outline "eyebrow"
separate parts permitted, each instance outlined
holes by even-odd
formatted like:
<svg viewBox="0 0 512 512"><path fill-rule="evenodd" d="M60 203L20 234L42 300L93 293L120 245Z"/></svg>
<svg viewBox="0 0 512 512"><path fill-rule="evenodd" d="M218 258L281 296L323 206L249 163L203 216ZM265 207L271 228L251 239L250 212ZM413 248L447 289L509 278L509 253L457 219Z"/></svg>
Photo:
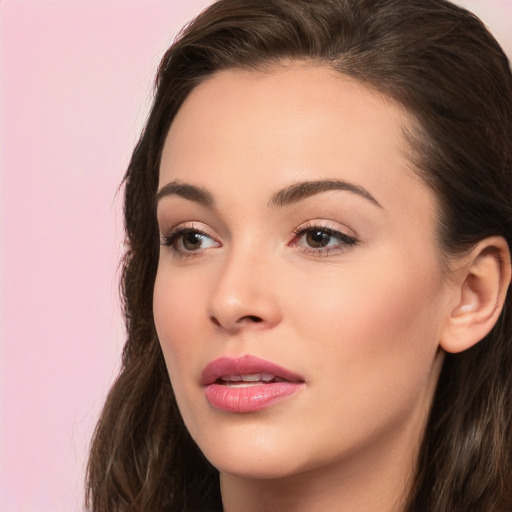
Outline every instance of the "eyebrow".
<svg viewBox="0 0 512 512"><path fill-rule="evenodd" d="M208 191L201 187L196 186L178 181L172 181L159 189L155 196L155 203L157 204L162 198L170 196L177 196L188 200L193 201L210 208L214 206L215 202L212 195Z"/></svg>
<svg viewBox="0 0 512 512"><path fill-rule="evenodd" d="M381 204L365 189L359 185L342 180L317 180L313 181L305 181L296 183L282 189L275 193L268 202L269 207L280 207L292 204L317 194L329 191L347 191L355 194L369 201L378 207L383 208ZM196 202L204 206L211 208L215 205L215 201L212 195L204 188L178 181L172 181L159 189L155 196L155 203L158 203L162 198L170 196L177 196L192 201Z"/></svg>
<svg viewBox="0 0 512 512"><path fill-rule="evenodd" d="M304 199L317 194L329 191L334 191L338 190L351 192L369 201L378 207L383 208L381 204L365 189L359 185L342 180L318 180L316 181L306 181L293 184L279 191L273 195L269 202L269 206L278 207L287 205L298 202Z"/></svg>

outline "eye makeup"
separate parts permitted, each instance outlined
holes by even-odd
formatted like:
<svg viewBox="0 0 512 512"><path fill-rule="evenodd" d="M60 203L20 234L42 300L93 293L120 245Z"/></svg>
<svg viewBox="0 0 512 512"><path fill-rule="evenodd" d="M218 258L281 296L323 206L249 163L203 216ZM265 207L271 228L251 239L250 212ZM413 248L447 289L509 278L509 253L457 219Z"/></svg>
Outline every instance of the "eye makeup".
<svg viewBox="0 0 512 512"><path fill-rule="evenodd" d="M296 248L306 254L316 256L323 257L339 255L349 250L359 242L357 238L331 226L325 221L316 220L303 223L293 230L293 236L288 243L289 247ZM168 233L161 236L161 245L170 249L173 256L178 258L199 256L208 250L222 247L222 243L214 238L207 230L193 223L181 223Z"/></svg>

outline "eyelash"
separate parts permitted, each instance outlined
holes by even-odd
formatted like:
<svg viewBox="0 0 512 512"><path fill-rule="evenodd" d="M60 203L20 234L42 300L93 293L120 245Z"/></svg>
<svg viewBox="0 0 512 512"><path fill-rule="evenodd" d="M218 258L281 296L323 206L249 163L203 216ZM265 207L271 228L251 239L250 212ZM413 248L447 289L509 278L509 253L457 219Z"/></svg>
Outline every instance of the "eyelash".
<svg viewBox="0 0 512 512"><path fill-rule="evenodd" d="M167 234L161 236L161 243L164 247L168 247L171 251L174 257L179 258L192 258L200 255L207 249L201 249L194 251L189 251L178 248L178 244L183 242L183 238L188 234L193 234L210 239L220 246L220 244L213 239L210 235L203 230L196 227L192 224L187 226L179 226L173 229Z"/></svg>
<svg viewBox="0 0 512 512"><path fill-rule="evenodd" d="M305 254L316 256L331 256L340 254L348 250L359 243L358 239L352 236L330 227L312 222L309 222L298 227L294 232L294 237L290 244L291 246L300 248ZM314 233L314 232L329 236L338 240L338 244L331 246L326 246L317 248L305 246L299 246L296 241L310 233Z"/></svg>
<svg viewBox="0 0 512 512"><path fill-rule="evenodd" d="M309 222L298 227L293 233L293 239L288 243L292 247L296 247L306 254L316 256L327 256L340 254L344 252L360 242L354 237L342 232L320 224ZM188 234L198 235L213 241L212 247L219 247L222 245L203 230L198 228L193 225L185 226L182 225L175 228L165 235L162 235L161 244L171 250L174 257L179 258L191 258L199 256L210 247L194 250L188 250L178 247L178 244L183 243L183 238ZM332 246L327 245L318 248L299 245L298 241L303 237L310 233L319 233L338 240L338 243Z"/></svg>

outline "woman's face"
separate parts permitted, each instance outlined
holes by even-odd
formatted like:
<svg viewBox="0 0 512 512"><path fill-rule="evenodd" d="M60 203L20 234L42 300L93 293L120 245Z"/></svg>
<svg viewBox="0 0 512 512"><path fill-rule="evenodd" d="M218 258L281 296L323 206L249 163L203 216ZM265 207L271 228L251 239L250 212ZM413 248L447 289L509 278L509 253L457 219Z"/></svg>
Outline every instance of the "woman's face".
<svg viewBox="0 0 512 512"><path fill-rule="evenodd" d="M442 271L435 241L436 197L414 173L402 132L409 119L397 105L350 79L321 67L294 63L264 72L222 71L194 89L178 112L165 142L160 169L157 215L162 241L154 294L154 320L184 424L205 455L223 473L241 477L272 478L329 468L376 467L381 464L411 465L430 405L442 358L438 345L453 292Z"/></svg>

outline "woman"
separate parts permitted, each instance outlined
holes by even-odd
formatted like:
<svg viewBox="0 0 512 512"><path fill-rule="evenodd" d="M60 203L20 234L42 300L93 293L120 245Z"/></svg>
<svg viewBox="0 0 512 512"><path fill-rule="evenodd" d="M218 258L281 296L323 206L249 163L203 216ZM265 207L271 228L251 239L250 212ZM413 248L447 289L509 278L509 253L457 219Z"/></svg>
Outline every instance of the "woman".
<svg viewBox="0 0 512 512"><path fill-rule="evenodd" d="M477 18L444 0L219 0L190 24L164 56L158 75L155 102L125 178L125 217L129 248L124 263L123 288L128 334L121 372L110 393L95 434L88 471L88 503L92 511L188 510L261 511L512 511L512 340L510 284L512 133L512 75L505 55Z"/></svg>

